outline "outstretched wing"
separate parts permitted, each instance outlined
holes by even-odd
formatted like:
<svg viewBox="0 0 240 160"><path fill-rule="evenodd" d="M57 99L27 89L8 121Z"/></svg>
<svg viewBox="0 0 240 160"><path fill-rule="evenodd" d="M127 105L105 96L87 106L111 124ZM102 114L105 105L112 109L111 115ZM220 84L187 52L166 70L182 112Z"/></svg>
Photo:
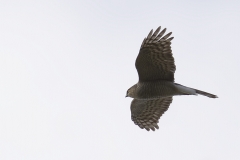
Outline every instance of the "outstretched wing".
<svg viewBox="0 0 240 160"><path fill-rule="evenodd" d="M174 63L174 59L172 55L171 44L170 40L171 41L174 37L167 38L172 34L171 32L163 36L166 31L166 28L164 29L159 33L161 27L158 27L154 34L152 29L146 39L144 39L142 44L137 58L135 64L139 77L139 81L146 81L163 80L174 81L174 73L176 69L176 67Z"/></svg>
<svg viewBox="0 0 240 160"><path fill-rule="evenodd" d="M169 106L170 105L172 101L172 97L165 97L165 98L150 100L133 99L132 103L131 104L131 117L132 121L142 129L144 129L144 128L149 131L150 129L154 131L155 131L155 127L157 129L159 128L157 124L158 122L158 121L164 112L168 110Z"/></svg>

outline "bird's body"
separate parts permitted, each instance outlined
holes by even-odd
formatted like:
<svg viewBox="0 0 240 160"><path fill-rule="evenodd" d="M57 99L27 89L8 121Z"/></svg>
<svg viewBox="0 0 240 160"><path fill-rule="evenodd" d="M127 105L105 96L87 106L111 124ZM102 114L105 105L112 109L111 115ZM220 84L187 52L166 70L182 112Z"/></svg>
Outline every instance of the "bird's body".
<svg viewBox="0 0 240 160"><path fill-rule="evenodd" d="M217 96L209 93L192 88L181 85L174 82L174 74L176 67L174 63L174 59L172 55L171 45L171 41L173 37L168 38L171 34L171 32L163 36L166 30L167 29L162 30L159 34L160 27L154 32L151 30L148 36L144 40L141 46L135 65L138 72L139 78L139 82L128 89L127 96L134 98L131 104L132 119L136 125L143 129L144 128L149 131L151 129L153 130L158 129L158 120L161 116L168 108L172 100L172 96L181 95L198 95L198 94L212 98L217 98Z"/></svg>
<svg viewBox="0 0 240 160"><path fill-rule="evenodd" d="M187 87L183 86L184 87L179 87L179 85L169 81L163 80L158 80L160 81L146 82L139 82L133 87L135 88L134 93L131 97L133 98L140 99L155 99L173 96L180 95L194 95L197 93L192 89L187 90ZM184 89L185 87L185 91Z"/></svg>

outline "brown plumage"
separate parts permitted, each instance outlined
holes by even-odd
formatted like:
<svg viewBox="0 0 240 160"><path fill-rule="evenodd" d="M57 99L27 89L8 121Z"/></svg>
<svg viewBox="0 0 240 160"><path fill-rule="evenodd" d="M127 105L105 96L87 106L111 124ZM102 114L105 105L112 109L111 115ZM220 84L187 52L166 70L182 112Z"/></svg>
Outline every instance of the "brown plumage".
<svg viewBox="0 0 240 160"><path fill-rule="evenodd" d="M147 100L133 99L132 103L131 104L131 114L132 112L131 118L133 122L141 128L144 129L144 128L149 131L150 129L154 131L155 131L155 128L158 129L158 121L159 119L162 115L168 109L170 104L172 101L172 97L165 97L167 98L163 98L151 100Z"/></svg>
<svg viewBox="0 0 240 160"><path fill-rule="evenodd" d="M217 98L217 96L206 92L188 87L175 83L174 82L174 73L176 69L172 53L171 46L171 41L174 37L170 37L171 32L163 36L167 29L164 29L160 32L161 27L160 26L153 34L153 30L151 30L147 37L143 41L138 55L135 64L139 77L139 82L128 89L126 96L134 98L131 104L132 119L136 125L143 129L150 130L154 130L159 128L157 124L159 119L163 113L167 110L172 101L172 96L179 95L195 95L200 94L212 98Z"/></svg>
<svg viewBox="0 0 240 160"><path fill-rule="evenodd" d="M174 37L167 38L172 34L171 32L164 36L165 37L160 37L166 32L166 28L158 34L158 31L159 33L161 27L157 27L159 28L154 32L153 36L152 34L153 30L151 30L147 38L144 39L135 63L136 68L138 72L139 77L139 81L144 81L163 80L174 81L174 73L176 69L176 67L174 63L174 59L172 55L171 44L170 40L171 41Z"/></svg>

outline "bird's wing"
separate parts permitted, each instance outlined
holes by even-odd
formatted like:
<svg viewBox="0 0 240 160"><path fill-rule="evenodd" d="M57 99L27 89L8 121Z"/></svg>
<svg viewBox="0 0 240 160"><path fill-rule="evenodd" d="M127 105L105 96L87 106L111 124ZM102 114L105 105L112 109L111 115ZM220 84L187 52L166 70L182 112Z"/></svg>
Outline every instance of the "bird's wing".
<svg viewBox="0 0 240 160"><path fill-rule="evenodd" d="M153 34L153 30L151 30L148 36L144 39L135 63L136 68L138 72L140 82L141 81L146 81L163 80L174 81L174 73L176 69L176 67L174 63L174 59L172 55L171 45L171 41L174 37L168 37L172 34L171 32L163 36L166 30L166 28L164 29L159 33L161 27L158 27L156 31Z"/></svg>
<svg viewBox="0 0 240 160"><path fill-rule="evenodd" d="M164 112L168 110L169 106L170 105L172 101L172 97L165 97L165 98L150 100L133 99L132 103L131 104L131 118L133 122L141 128L144 129L144 128L149 131L150 129L154 131L154 130L159 128L157 124L158 122L158 121Z"/></svg>

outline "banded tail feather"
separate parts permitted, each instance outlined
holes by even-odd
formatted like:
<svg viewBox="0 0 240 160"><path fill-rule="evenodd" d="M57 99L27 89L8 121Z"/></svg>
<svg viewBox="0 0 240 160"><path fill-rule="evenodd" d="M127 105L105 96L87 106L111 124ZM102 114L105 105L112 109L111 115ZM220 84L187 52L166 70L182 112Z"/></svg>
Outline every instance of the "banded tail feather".
<svg viewBox="0 0 240 160"><path fill-rule="evenodd" d="M188 87L175 83L176 86L180 92L186 95L198 95L198 94L209 97L210 98L218 98L217 96L210 93L205 92L203 91Z"/></svg>

